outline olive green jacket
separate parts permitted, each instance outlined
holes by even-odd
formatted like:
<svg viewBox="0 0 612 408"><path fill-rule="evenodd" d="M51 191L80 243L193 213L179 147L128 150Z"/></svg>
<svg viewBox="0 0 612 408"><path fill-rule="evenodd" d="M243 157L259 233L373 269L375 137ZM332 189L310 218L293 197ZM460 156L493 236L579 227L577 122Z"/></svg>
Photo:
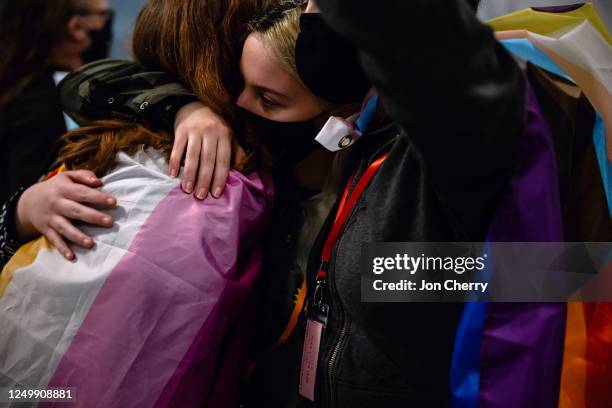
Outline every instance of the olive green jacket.
<svg viewBox="0 0 612 408"><path fill-rule="evenodd" d="M130 61L108 59L93 62L70 74L59 84L62 107L67 114L82 126L96 120L109 119L118 119L145 124L154 128L172 131L176 112L187 103L198 99L186 86L163 72L147 70L144 66Z"/></svg>

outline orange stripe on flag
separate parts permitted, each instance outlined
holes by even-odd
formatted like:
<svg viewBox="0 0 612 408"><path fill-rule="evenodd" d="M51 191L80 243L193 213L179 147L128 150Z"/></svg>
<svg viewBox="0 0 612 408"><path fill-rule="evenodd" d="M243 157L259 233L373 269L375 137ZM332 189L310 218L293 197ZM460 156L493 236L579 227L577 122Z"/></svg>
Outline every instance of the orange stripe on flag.
<svg viewBox="0 0 612 408"><path fill-rule="evenodd" d="M585 398L587 367L585 357L586 353L587 335L583 304L579 302L569 302L567 309L567 318L562 373L559 400L559 408L586 408Z"/></svg>

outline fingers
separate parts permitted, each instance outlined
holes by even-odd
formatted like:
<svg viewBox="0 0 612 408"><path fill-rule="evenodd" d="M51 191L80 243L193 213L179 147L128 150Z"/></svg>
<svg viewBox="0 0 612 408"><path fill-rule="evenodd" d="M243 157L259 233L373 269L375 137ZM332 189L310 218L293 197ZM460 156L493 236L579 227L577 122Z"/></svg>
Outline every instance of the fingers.
<svg viewBox="0 0 612 408"><path fill-rule="evenodd" d="M189 194L193 192L194 188L196 175L198 168L202 146L201 137L195 136L191 136L187 144L187 152L185 162L184 174L182 184L182 190Z"/></svg>
<svg viewBox="0 0 612 408"><path fill-rule="evenodd" d="M103 183L92 172L84 170L62 172L51 179L33 186L28 189L19 200L15 217L18 230L20 225L30 226L36 235L43 233L63 255L68 260L74 259L74 254L68 246L66 242L72 242L79 246L88 249L93 247L94 243L93 239L82 232L72 224L72 220L103 227L110 227L114 224L112 217L90 206L101 208L114 208L117 203L115 198L96 189Z"/></svg>
<svg viewBox="0 0 612 408"><path fill-rule="evenodd" d="M59 216L55 216L50 223L51 228L61 236L62 240L66 239L79 246L86 249L90 249L93 247L94 243L93 239L83 233L78 229L71 224L66 218Z"/></svg>
<svg viewBox="0 0 612 408"><path fill-rule="evenodd" d="M196 197L202 201L208 194L215 165L217 150L218 139L209 136L203 139L203 144L201 153L200 166L198 174L198 184L196 192Z"/></svg>
<svg viewBox="0 0 612 408"><path fill-rule="evenodd" d="M92 171L86 170L77 170L75 171L69 171L62 173L70 178L74 182L93 187L98 187L103 183Z"/></svg>
<svg viewBox="0 0 612 408"><path fill-rule="evenodd" d="M187 137L186 133L176 132L175 138L169 162L169 173L171 177L176 177L178 176L181 163L187 144Z"/></svg>
<svg viewBox="0 0 612 408"><path fill-rule="evenodd" d="M103 208L114 208L116 204L116 199L112 196L99 190L79 184L72 184L60 187L61 191L63 197L76 202L90 204L99 206Z"/></svg>
<svg viewBox="0 0 612 408"><path fill-rule="evenodd" d="M221 138L218 143L217 147L216 160L213 182L212 193L215 198L219 198L223 193L227 181L231 159L232 151L231 140L228 138Z"/></svg>
<svg viewBox="0 0 612 408"><path fill-rule="evenodd" d="M215 197L221 195L227 179L232 156L231 145L232 140L231 127L211 109L198 102L194 102L181 107L175 118L175 140L169 166L171 175L179 173L182 156L185 155L185 165L181 187L187 193L195 192L195 196L200 199L204 199L211 191Z"/></svg>
<svg viewBox="0 0 612 408"><path fill-rule="evenodd" d="M111 216L103 213L87 206L81 204L70 199L61 199L56 205L56 210L59 215L68 219L80 221L87 224L110 228L113 224L113 220Z"/></svg>
<svg viewBox="0 0 612 408"><path fill-rule="evenodd" d="M50 227L44 234L58 250L66 259L70 261L74 259L74 254L68 246L60 234L55 231Z"/></svg>

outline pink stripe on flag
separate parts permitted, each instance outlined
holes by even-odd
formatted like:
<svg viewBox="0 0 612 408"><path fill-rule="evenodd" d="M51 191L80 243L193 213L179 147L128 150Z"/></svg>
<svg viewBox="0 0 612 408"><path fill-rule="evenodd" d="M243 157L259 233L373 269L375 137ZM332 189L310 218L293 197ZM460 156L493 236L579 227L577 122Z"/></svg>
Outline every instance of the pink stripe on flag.
<svg viewBox="0 0 612 408"><path fill-rule="evenodd" d="M270 204L271 194L260 178L232 172L224 195L219 199L208 199L202 202L182 193L178 187L160 202L141 228L128 251L112 272L103 286L49 383L49 387L76 387L77 407L146 407L170 398L185 374L197 365L198 381L190 380L192 384L205 384L212 380L221 343L229 327L239 319L260 265L260 251L257 246L265 226L264 213ZM201 405L207 398L207 389L191 389L194 405Z"/></svg>

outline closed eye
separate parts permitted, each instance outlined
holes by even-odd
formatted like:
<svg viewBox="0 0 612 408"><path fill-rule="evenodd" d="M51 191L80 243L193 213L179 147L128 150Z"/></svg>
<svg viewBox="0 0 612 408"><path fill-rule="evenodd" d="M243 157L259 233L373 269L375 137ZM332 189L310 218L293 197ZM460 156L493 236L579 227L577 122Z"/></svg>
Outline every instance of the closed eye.
<svg viewBox="0 0 612 408"><path fill-rule="evenodd" d="M269 109L282 106L279 103L272 99L268 97L264 94L260 94L259 97L261 103L263 107Z"/></svg>

